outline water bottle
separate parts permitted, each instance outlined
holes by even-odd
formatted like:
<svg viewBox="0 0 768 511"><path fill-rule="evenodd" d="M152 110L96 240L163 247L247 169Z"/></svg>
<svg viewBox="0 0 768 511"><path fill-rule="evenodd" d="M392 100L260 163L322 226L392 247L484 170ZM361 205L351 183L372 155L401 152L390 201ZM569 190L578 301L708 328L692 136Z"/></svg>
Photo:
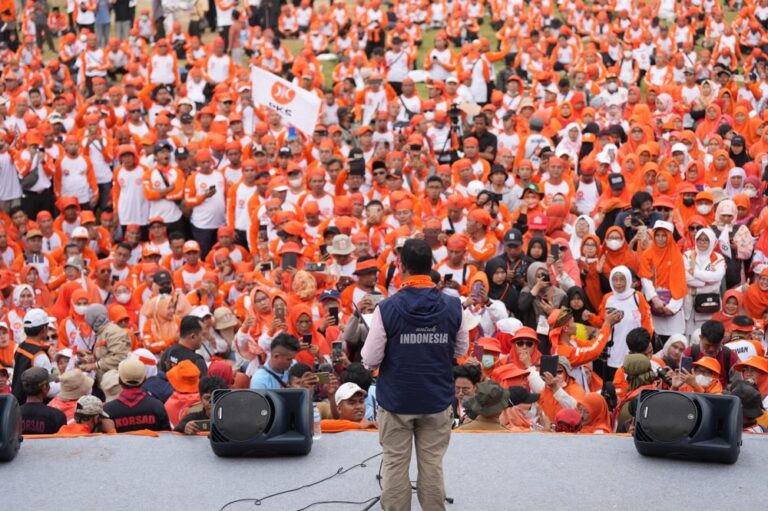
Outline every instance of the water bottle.
<svg viewBox="0 0 768 511"><path fill-rule="evenodd" d="M321 415L317 404L313 404L313 439L319 439L321 436Z"/></svg>

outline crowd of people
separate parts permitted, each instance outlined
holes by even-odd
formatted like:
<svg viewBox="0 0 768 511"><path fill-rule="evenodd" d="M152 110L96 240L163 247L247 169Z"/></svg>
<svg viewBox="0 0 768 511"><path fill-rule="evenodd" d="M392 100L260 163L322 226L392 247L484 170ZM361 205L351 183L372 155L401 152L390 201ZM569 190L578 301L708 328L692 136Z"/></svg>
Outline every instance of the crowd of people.
<svg viewBox="0 0 768 511"><path fill-rule="evenodd" d="M303 387L313 394L326 431L377 428L376 372L363 347L380 303L404 285L399 251L411 237L426 241L434 255L430 285L461 300L470 345L455 367L454 424L457 430L554 431L604 433L632 431L631 402L646 388L734 394L743 402L745 432L768 432L768 367L765 322L768 318L768 115L768 6L764 0L729 6L717 2L547 1L530 4L508 0L298 2L275 5L268 1L155 2L146 10L127 0L78 0L50 9L46 0L2 1L0 39L0 393L13 393L21 404L25 434L74 434L152 429L198 434L210 427L211 394L218 389ZM321 99L318 123L310 133L288 125L280 111L253 102L253 65L280 76Z"/></svg>

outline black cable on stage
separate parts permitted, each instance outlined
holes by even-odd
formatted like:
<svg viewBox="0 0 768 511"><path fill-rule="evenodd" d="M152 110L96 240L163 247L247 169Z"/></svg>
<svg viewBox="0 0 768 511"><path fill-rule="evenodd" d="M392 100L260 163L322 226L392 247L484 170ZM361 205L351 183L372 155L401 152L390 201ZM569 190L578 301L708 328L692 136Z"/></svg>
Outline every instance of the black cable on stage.
<svg viewBox="0 0 768 511"><path fill-rule="evenodd" d="M228 507L237 503L244 502L253 502L255 506L260 506L266 500L278 496L302 490L325 482L337 476L342 475L356 468L367 468L366 462L384 454L380 452L367 458L360 462L345 469L341 467L333 474L317 481L295 488L271 494L261 498L245 498L233 500L226 503L221 507L219 511L223 511ZM326 503L366 504L371 502L376 503L380 497L374 497L362 502L347 502L335 501ZM322 502L311 504L303 509L322 503ZM370 509L371 505L366 509Z"/></svg>

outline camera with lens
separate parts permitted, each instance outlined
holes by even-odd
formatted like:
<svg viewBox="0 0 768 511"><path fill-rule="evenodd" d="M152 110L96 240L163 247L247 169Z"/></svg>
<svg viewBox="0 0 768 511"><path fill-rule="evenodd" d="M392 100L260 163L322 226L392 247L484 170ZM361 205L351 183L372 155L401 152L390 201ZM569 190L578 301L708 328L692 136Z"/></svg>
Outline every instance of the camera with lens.
<svg viewBox="0 0 768 511"><path fill-rule="evenodd" d="M629 216L632 227L639 227L643 225L644 225L644 223L641 212L638 210L632 210L631 214Z"/></svg>
<svg viewBox="0 0 768 511"><path fill-rule="evenodd" d="M658 379L668 386L672 386L672 378L670 374L671 369L668 367L661 367L656 370L656 375Z"/></svg>
<svg viewBox="0 0 768 511"><path fill-rule="evenodd" d="M460 122L460 110L456 104L452 104L448 112L449 117L453 126L458 126Z"/></svg>
<svg viewBox="0 0 768 511"><path fill-rule="evenodd" d="M613 339L609 340L602 352L601 352L598 359L604 362L607 362L610 356L611 348L613 347L614 343Z"/></svg>

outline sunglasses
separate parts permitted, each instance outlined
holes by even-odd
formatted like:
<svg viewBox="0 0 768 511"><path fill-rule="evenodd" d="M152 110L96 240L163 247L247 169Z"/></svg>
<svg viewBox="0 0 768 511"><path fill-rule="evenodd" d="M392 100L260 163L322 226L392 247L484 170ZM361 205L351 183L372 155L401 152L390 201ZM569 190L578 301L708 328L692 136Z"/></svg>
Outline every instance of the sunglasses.
<svg viewBox="0 0 768 511"><path fill-rule="evenodd" d="M703 227L697 226L692 226L687 230L690 232L695 232L701 229Z"/></svg>
<svg viewBox="0 0 768 511"><path fill-rule="evenodd" d="M54 340L58 340L58 334L47 335L47 340L51 341Z"/></svg>
<svg viewBox="0 0 768 511"><path fill-rule="evenodd" d="M527 347L529 348L534 346L536 342L529 340L520 340L515 343L518 347Z"/></svg>

